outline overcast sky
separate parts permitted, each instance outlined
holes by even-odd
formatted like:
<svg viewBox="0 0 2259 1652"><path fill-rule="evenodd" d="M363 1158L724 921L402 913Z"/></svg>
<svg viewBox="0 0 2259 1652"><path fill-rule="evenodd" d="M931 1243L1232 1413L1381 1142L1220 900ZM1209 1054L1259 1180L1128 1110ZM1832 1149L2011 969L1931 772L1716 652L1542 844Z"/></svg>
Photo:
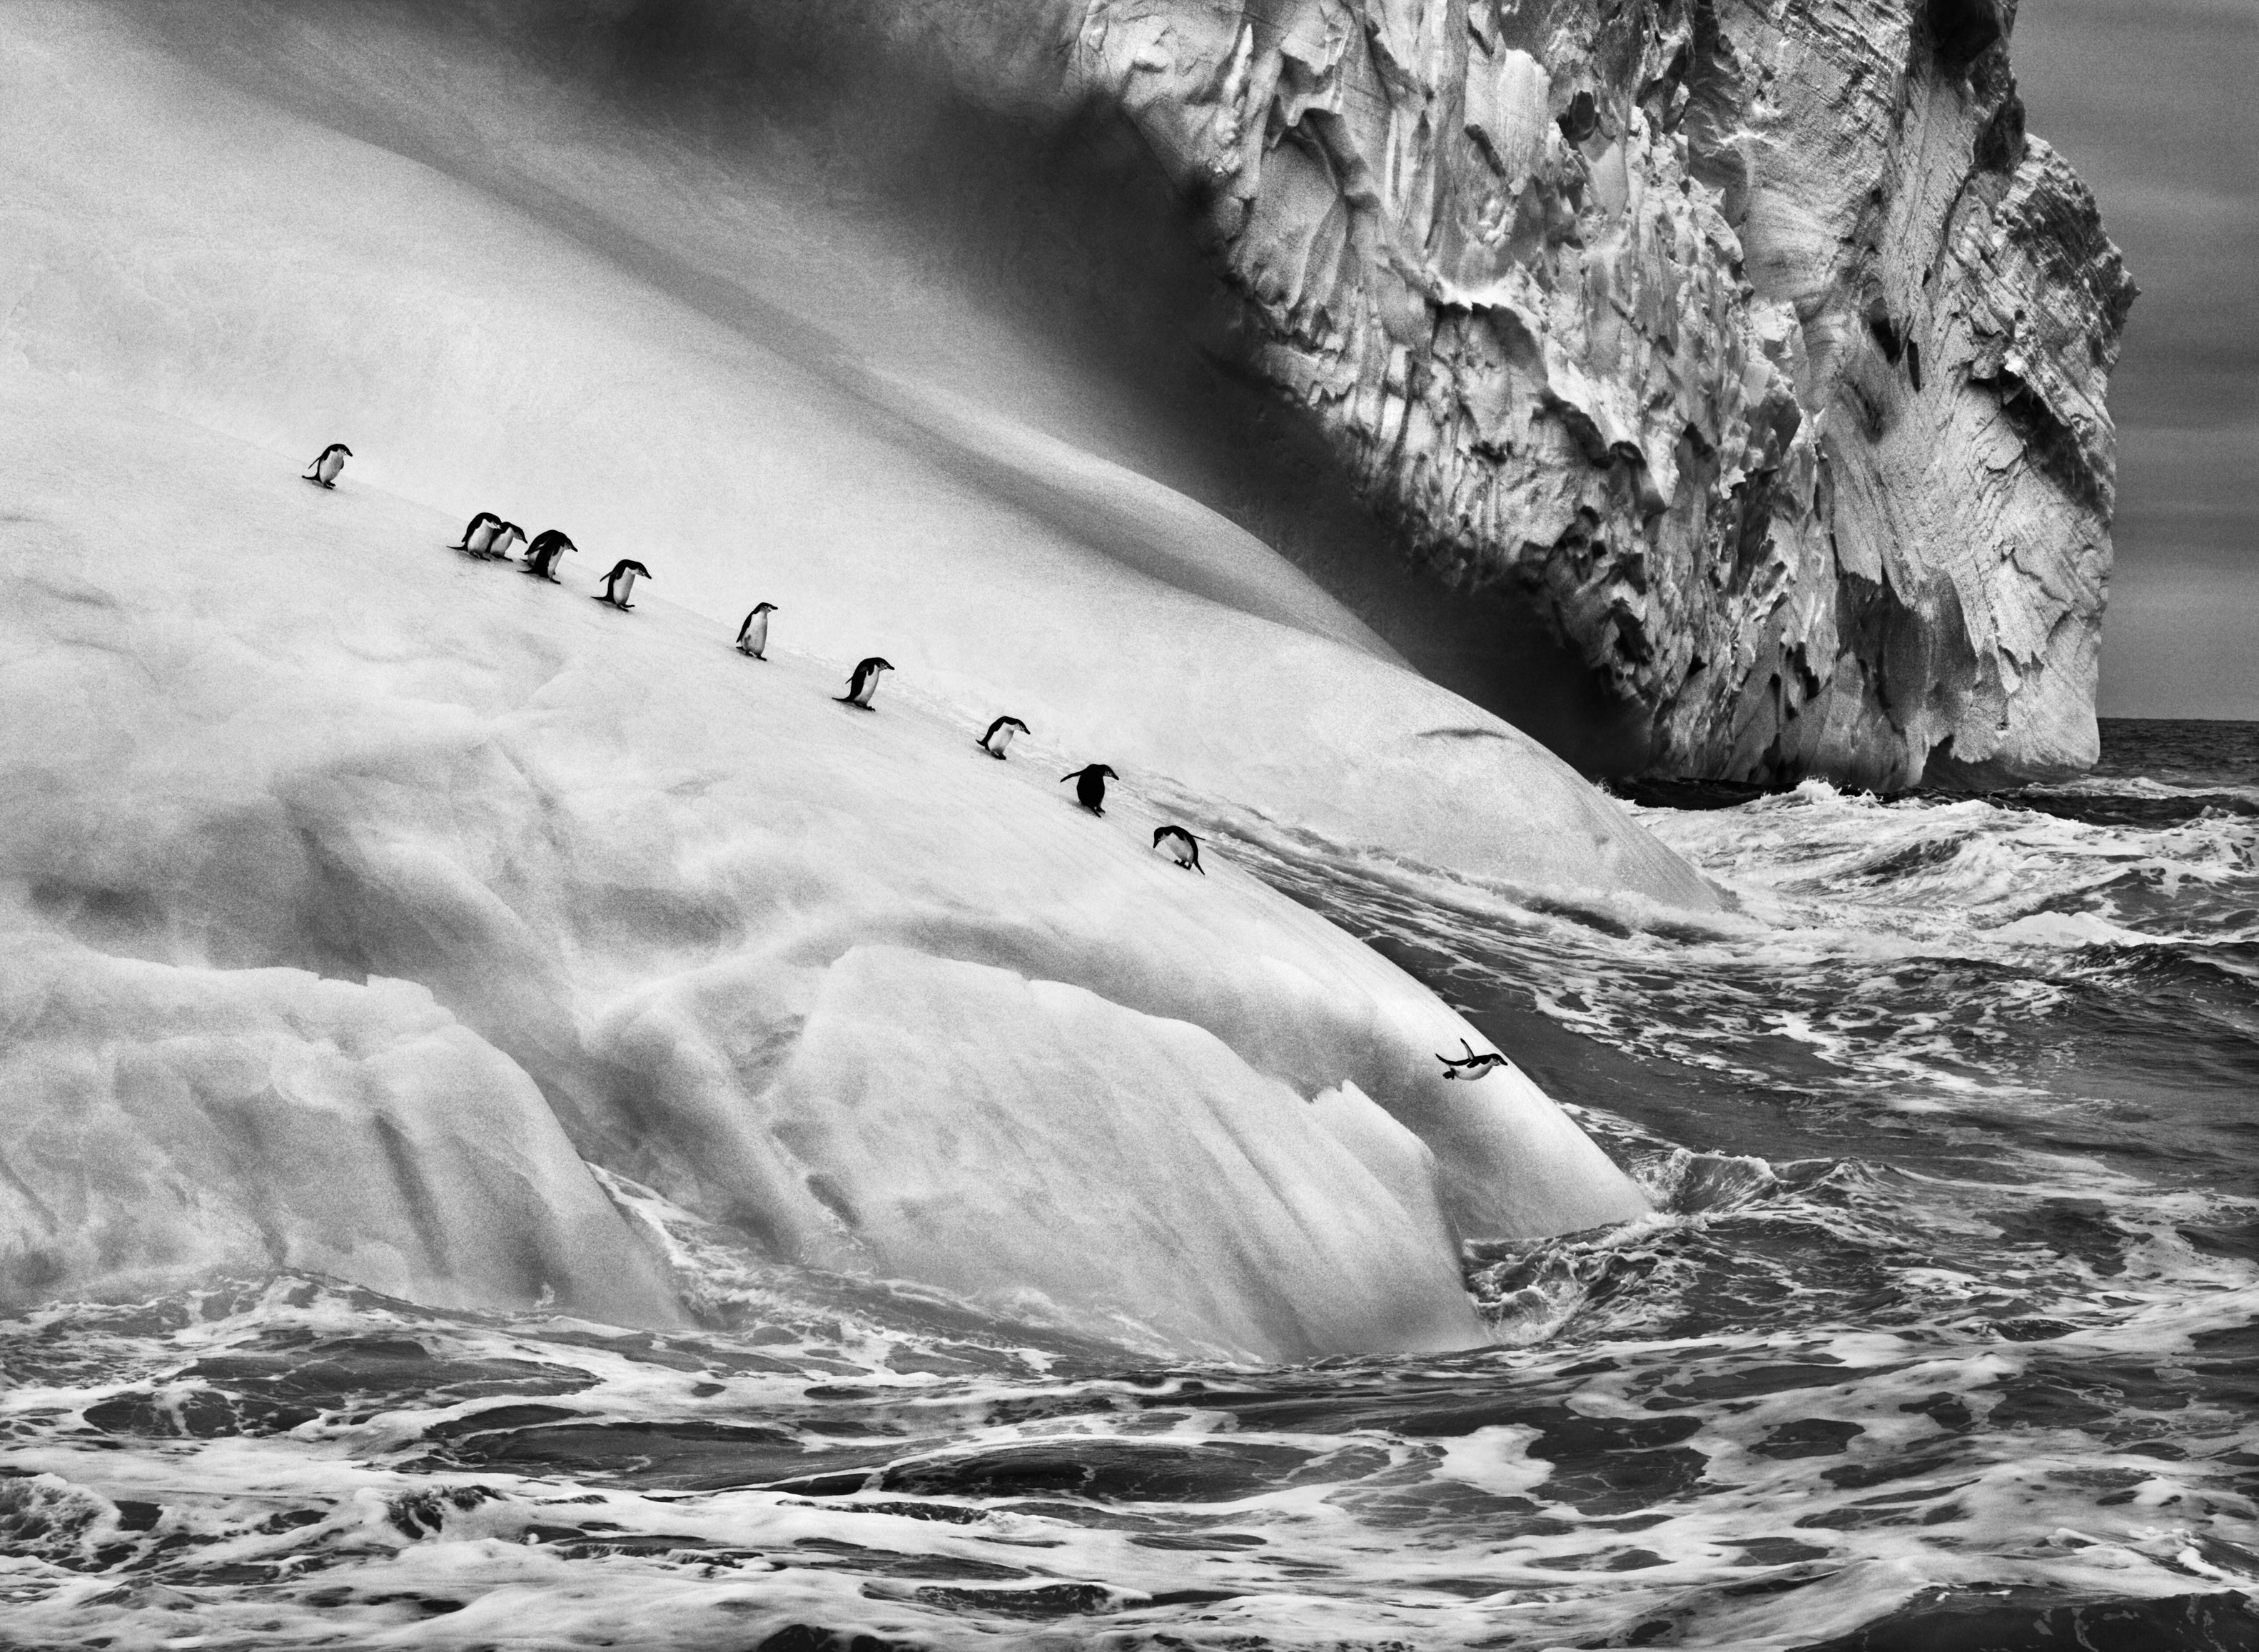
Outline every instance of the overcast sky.
<svg viewBox="0 0 2259 1652"><path fill-rule="evenodd" d="M2100 710L2104 716L2259 717L2259 127L2249 104L2259 63L2259 0L2022 0L2011 53L2033 132L2062 151L2097 194L2107 230L2124 251L2141 295L2134 309L2110 401L2120 437L2116 561L2104 636Z"/></svg>

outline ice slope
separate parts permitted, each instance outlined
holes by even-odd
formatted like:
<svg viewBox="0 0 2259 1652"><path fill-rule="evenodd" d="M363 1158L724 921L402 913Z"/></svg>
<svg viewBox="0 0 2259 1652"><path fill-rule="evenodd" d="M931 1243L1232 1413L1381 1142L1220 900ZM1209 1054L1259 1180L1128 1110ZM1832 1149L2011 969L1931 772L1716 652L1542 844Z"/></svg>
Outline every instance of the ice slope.
<svg viewBox="0 0 2259 1652"><path fill-rule="evenodd" d="M731 623L759 598L780 603L779 639L829 657L880 652L959 710L1008 706L1065 749L1178 782L1337 842L1536 886L1632 891L1694 908L1715 903L1708 886L1603 796L1515 730L1406 670L1357 618L1257 540L1137 469L1138 455L1166 442L1092 381L853 216L768 174L750 153L636 116L559 80L467 8L160 8L28 4L0 15L0 360L42 369L260 445L294 464L335 438L355 446L353 480L461 518L481 506L574 534L587 565L635 555L668 601Z"/></svg>
<svg viewBox="0 0 2259 1652"><path fill-rule="evenodd" d="M931 697L915 662L888 679L875 714L837 705L848 658L739 657L727 626L645 594L631 615L596 603L592 556L555 586L445 550L460 518L396 499L353 469L328 493L267 450L22 369L0 377L0 913L7 927L0 1097L0 1264L15 1297L128 1287L171 1265L297 1264L417 1296L508 1306L545 1298L609 1318L665 1319L674 1305L581 1161L634 1178L790 1259L888 1273L1181 1347L1272 1358L1479 1341L1457 1269L1457 1237L1570 1229L1637 1214L1644 1201L1594 1145L1518 1072L1472 1086L1443 1082L1434 1057L1469 1029L1389 963L1215 855L1203 879L1156 854L1133 764L1101 821L1080 810L1057 777L1084 755L1044 724L1002 764L974 745L984 722Z"/></svg>

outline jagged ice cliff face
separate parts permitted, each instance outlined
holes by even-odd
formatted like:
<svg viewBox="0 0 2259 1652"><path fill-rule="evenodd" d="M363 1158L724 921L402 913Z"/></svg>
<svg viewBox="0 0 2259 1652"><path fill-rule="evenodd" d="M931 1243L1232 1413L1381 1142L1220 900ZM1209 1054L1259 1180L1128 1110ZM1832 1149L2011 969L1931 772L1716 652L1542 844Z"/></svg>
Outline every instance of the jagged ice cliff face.
<svg viewBox="0 0 2259 1652"><path fill-rule="evenodd" d="M2013 0L1285 0L1229 9L1150 0L1097 0L1072 8L1072 75L1121 103L1201 216L1216 259L1244 303L1245 347L1264 374L1315 412L1365 492L1451 580L1526 592L1643 726L1650 769L1776 780L1814 773L1881 787L2048 776L2088 765L2114 478L2106 383L2134 289L2083 184L2024 125L2006 55Z"/></svg>

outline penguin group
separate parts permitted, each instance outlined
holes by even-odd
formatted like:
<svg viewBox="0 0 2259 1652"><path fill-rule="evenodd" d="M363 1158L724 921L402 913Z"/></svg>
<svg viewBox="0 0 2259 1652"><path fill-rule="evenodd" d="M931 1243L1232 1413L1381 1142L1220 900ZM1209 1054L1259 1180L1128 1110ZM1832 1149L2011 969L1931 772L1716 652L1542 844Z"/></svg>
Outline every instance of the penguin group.
<svg viewBox="0 0 2259 1652"><path fill-rule="evenodd" d="M579 549L563 531L550 528L529 539L520 526L484 509L472 517L451 548L480 561L508 561L516 545L525 545L522 572L552 583L561 583L557 569L560 558ZM837 701L864 711L873 711L880 676L895 669L887 659L873 655L857 663ZM1155 828L1151 840L1153 851L1167 856L1177 867L1205 875L1196 836L1172 822ZM1091 763L1060 778L1060 784L1074 781L1076 805L1102 819L1107 781L1121 778L1108 764ZM638 580L653 577L641 561L622 558L612 566L595 600L623 612L632 611L631 594ZM738 652L766 661L771 616L780 611L776 605L763 600L746 615L734 642ZM1508 1065L1502 1055L1477 1052L1462 1038L1463 1058L1437 1055L1446 1079L1477 1080ZM1005 760L1015 736L1032 732L1016 716L998 716L974 743L993 759ZM306 468L302 479L331 490L353 451L342 442L327 445Z"/></svg>

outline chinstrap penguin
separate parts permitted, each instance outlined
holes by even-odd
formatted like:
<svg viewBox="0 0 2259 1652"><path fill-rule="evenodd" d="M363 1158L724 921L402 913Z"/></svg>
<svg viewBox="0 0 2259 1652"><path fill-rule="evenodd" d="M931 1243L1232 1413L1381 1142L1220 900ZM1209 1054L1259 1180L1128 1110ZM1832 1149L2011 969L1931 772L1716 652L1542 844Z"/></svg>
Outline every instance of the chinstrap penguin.
<svg viewBox="0 0 2259 1652"><path fill-rule="evenodd" d="M1165 825L1155 829L1152 840L1155 850L1165 850L1179 867L1193 870L1205 875L1200 859L1198 841L1187 830L1173 825Z"/></svg>
<svg viewBox="0 0 2259 1652"><path fill-rule="evenodd" d="M977 744L993 758L1001 760L1006 758L1008 749L1015 733L1028 733L1027 725L1016 717L1003 716L994 720Z"/></svg>
<svg viewBox="0 0 2259 1652"><path fill-rule="evenodd" d="M534 538L528 545L524 563L525 573L556 582L560 582L554 570L557 560L566 552L578 552L569 538L559 530L547 530Z"/></svg>
<svg viewBox="0 0 2259 1652"><path fill-rule="evenodd" d="M838 702L852 704L859 709L873 709L873 701L877 691L880 673L894 669L888 661L878 657L864 659L855 668L849 682L848 694L834 697Z"/></svg>
<svg viewBox="0 0 2259 1652"><path fill-rule="evenodd" d="M1077 799L1080 806L1093 814L1102 817L1106 780L1121 778L1109 766L1103 764L1092 764L1061 778L1061 783L1072 780L1077 782Z"/></svg>
<svg viewBox="0 0 2259 1652"><path fill-rule="evenodd" d="M525 543L526 537L522 528L514 523L502 522L496 527L485 554L488 559L508 560L512 554L512 540L521 545Z"/></svg>
<svg viewBox="0 0 2259 1652"><path fill-rule="evenodd" d="M504 524L493 512L481 511L475 516L465 528L458 543L449 547L484 559L488 557L496 533Z"/></svg>
<svg viewBox="0 0 2259 1652"><path fill-rule="evenodd" d="M769 616L778 610L773 603L761 602L745 617L735 644L739 652L758 659L764 659L770 623Z"/></svg>
<svg viewBox="0 0 2259 1652"><path fill-rule="evenodd" d="M629 600L638 577L650 578L649 571L639 561L622 559L605 578L605 589L602 595L594 599L628 612L633 606Z"/></svg>
<svg viewBox="0 0 2259 1652"><path fill-rule="evenodd" d="M302 478L327 488L334 488L336 477L341 473L346 459L353 456L350 448L341 443L330 445L309 466Z"/></svg>
<svg viewBox="0 0 2259 1652"><path fill-rule="evenodd" d="M1442 1077L1452 1080L1476 1080L1487 1076L1490 1072L1506 1067L1508 1064L1503 1056L1494 1053L1476 1054L1464 1037L1462 1043L1465 1056L1462 1058L1451 1058L1438 1053L1436 1057L1445 1066Z"/></svg>

